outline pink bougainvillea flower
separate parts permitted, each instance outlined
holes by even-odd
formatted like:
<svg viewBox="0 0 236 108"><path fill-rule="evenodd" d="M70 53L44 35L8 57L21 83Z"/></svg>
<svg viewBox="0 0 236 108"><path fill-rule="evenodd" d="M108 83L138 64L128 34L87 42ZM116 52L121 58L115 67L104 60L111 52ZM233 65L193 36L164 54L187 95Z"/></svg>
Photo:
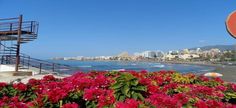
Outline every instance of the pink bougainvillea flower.
<svg viewBox="0 0 236 108"><path fill-rule="evenodd" d="M56 89L53 89L49 91L48 92L47 94L49 99L52 103L56 103L60 100L66 97L68 92L64 90L59 88L54 88Z"/></svg>
<svg viewBox="0 0 236 108"><path fill-rule="evenodd" d="M116 104L116 108L138 108L139 104L141 104L141 102L139 101L137 101L133 99L126 99L125 102L117 102Z"/></svg>
<svg viewBox="0 0 236 108"><path fill-rule="evenodd" d="M61 107L64 108L79 108L79 105L76 103L68 103L66 104L65 104Z"/></svg>
<svg viewBox="0 0 236 108"><path fill-rule="evenodd" d="M231 86L232 90L234 90L236 93L236 84L233 84L232 82Z"/></svg>
<svg viewBox="0 0 236 108"><path fill-rule="evenodd" d="M201 100L200 100L196 102L195 105L197 108L208 108L207 104L203 101Z"/></svg>
<svg viewBox="0 0 236 108"><path fill-rule="evenodd" d="M103 92L103 90L98 88L88 88L90 89L85 89L84 92L83 99L87 101L95 100L95 99L99 98L99 97Z"/></svg>
<svg viewBox="0 0 236 108"><path fill-rule="evenodd" d="M26 91L27 89L27 85L23 83L15 83L17 84L13 84L13 87L18 90L22 91Z"/></svg>
<svg viewBox="0 0 236 108"><path fill-rule="evenodd" d="M114 104L115 102L115 98L113 94L113 91L111 90L104 90L102 94L98 97L98 106L99 108L103 108L104 106L108 106Z"/></svg>
<svg viewBox="0 0 236 108"><path fill-rule="evenodd" d="M4 82L0 82L0 91L1 89L2 88L6 86L8 84Z"/></svg>
<svg viewBox="0 0 236 108"><path fill-rule="evenodd" d="M55 81L57 79L52 75L47 75L43 77L43 80L46 81Z"/></svg>

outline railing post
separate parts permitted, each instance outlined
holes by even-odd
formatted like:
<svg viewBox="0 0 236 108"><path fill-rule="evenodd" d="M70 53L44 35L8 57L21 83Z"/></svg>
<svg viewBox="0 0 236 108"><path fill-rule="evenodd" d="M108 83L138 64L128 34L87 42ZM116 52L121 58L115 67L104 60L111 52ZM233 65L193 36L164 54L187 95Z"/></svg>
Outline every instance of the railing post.
<svg viewBox="0 0 236 108"><path fill-rule="evenodd" d="M55 66L54 62L52 66L52 70L54 73Z"/></svg>
<svg viewBox="0 0 236 108"><path fill-rule="evenodd" d="M1 59L1 64L3 64L3 63L4 59L3 61L4 57L3 55Z"/></svg>
<svg viewBox="0 0 236 108"><path fill-rule="evenodd" d="M16 62L15 71L18 72L20 60L20 55L19 57L20 53L20 48L21 40L21 36L22 30L21 32L22 26L22 21L23 17L24 16L20 15L19 20L18 34L17 40L17 44L16 57Z"/></svg>
<svg viewBox="0 0 236 108"><path fill-rule="evenodd" d="M30 32L34 32L32 31L33 29L33 21L31 21L31 22Z"/></svg>
<svg viewBox="0 0 236 108"><path fill-rule="evenodd" d="M40 63L39 72L40 75L42 71L42 63Z"/></svg>
<svg viewBox="0 0 236 108"><path fill-rule="evenodd" d="M28 63L27 64L29 69L30 61L30 55L28 58Z"/></svg>
<svg viewBox="0 0 236 108"><path fill-rule="evenodd" d="M23 61L22 59L22 64L24 67L24 61L25 57L23 55L22 57Z"/></svg>
<svg viewBox="0 0 236 108"><path fill-rule="evenodd" d="M12 31L12 23L10 23L10 31Z"/></svg>

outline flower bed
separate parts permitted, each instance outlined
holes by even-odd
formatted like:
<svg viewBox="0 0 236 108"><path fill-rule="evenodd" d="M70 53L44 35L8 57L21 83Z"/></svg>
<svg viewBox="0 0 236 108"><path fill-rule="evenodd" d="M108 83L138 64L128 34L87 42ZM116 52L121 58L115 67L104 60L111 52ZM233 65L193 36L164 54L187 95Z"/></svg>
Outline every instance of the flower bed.
<svg viewBox="0 0 236 108"><path fill-rule="evenodd" d="M98 107L99 108L156 108L154 107L163 108L161 107L170 108L193 108L236 108L236 84L225 82L218 78L209 78L201 76L196 76L193 74L182 74L171 71L150 72L143 71L139 72L131 71L127 72L100 72L78 73L62 79L57 79L51 75L45 76L42 80L31 79L27 84L19 83L12 84L0 83L0 107L7 108L43 108L41 107L50 108L75 108L79 107L83 108L87 107L92 108Z"/></svg>

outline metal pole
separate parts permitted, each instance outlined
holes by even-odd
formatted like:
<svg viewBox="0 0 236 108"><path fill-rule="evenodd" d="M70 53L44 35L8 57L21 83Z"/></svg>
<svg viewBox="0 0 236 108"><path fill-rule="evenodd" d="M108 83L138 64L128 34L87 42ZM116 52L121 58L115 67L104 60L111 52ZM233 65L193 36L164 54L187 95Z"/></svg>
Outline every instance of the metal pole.
<svg viewBox="0 0 236 108"><path fill-rule="evenodd" d="M55 64L53 63L52 70L54 73L55 65Z"/></svg>
<svg viewBox="0 0 236 108"><path fill-rule="evenodd" d="M29 69L30 61L30 56L28 56L28 67Z"/></svg>
<svg viewBox="0 0 236 108"><path fill-rule="evenodd" d="M42 71L42 63L40 63L39 72L40 75Z"/></svg>
<svg viewBox="0 0 236 108"><path fill-rule="evenodd" d="M18 72L18 69L20 61L20 55L19 57L20 53L20 46L21 42L20 44L21 40L21 34L22 24L22 20L23 16L21 14L19 17L19 22L18 33L17 44L16 57L16 62L15 71Z"/></svg>
<svg viewBox="0 0 236 108"><path fill-rule="evenodd" d="M4 58L3 54L2 57L1 64L3 64Z"/></svg>

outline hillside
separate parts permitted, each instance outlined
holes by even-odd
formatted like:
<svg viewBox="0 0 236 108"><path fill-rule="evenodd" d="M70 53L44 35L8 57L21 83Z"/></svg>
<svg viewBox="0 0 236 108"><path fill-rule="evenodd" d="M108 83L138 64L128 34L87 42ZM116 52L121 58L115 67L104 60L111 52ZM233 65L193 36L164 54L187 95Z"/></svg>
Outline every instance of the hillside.
<svg viewBox="0 0 236 108"><path fill-rule="evenodd" d="M236 50L236 45L212 45L208 46L201 47L189 48L192 50L197 48L201 48L203 50L209 50L213 48L216 48L222 50L220 51L232 50Z"/></svg>

